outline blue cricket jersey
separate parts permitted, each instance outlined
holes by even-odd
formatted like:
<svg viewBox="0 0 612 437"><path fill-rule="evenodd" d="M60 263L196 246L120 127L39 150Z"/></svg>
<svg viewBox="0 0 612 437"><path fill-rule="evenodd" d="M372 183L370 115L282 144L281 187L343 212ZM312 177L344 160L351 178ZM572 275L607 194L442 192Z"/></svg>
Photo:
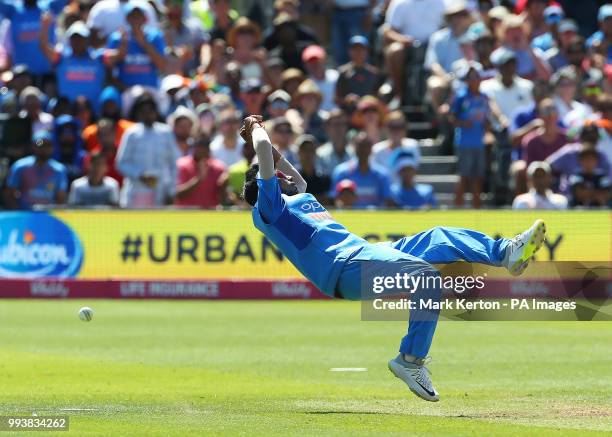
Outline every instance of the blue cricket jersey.
<svg viewBox="0 0 612 437"><path fill-rule="evenodd" d="M254 224L283 254L301 273L324 293L333 296L343 266L351 255L369 244L366 240L351 233L343 226L335 221L327 211L316 199L313 195L307 193L288 196L281 193L277 177L273 176L270 180L258 179L258 199L252 212Z"/></svg>

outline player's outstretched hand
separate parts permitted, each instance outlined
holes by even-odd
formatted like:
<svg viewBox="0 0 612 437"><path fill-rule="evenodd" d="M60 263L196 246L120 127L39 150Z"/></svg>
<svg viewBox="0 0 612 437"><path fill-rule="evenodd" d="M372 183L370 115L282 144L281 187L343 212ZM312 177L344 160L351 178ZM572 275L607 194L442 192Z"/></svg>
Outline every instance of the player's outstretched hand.
<svg viewBox="0 0 612 437"><path fill-rule="evenodd" d="M240 130L240 135L246 143L251 144L252 142L252 131L256 126L260 126L263 121L263 117L260 115L252 115L245 118L242 126Z"/></svg>

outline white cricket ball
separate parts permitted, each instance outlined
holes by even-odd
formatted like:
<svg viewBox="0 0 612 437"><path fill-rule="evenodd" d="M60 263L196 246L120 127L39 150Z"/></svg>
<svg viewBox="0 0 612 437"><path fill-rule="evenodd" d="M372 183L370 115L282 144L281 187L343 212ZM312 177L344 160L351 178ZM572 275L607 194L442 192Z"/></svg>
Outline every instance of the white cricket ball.
<svg viewBox="0 0 612 437"><path fill-rule="evenodd" d="M87 322L91 321L93 317L94 312L93 311L90 307L82 307L79 311L78 313L80 320Z"/></svg>

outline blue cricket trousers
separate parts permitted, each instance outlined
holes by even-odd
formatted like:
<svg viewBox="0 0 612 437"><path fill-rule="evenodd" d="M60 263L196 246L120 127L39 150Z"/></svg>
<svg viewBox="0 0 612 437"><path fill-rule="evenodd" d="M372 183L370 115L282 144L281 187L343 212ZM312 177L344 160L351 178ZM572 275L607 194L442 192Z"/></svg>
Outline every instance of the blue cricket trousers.
<svg viewBox="0 0 612 437"><path fill-rule="evenodd" d="M364 276L376 274L377 269L381 275L390 273L389 264L395 270L399 269L412 275L440 275L431 264L443 264L461 261L500 266L509 240L501 238L496 240L482 233L466 229L446 227L436 227L427 231L389 243L379 243L366 246L347 261L341 273L336 290L346 299L359 300L362 296ZM411 310L407 335L403 337L400 346L400 352L422 358L427 356L436 327L439 313L427 309L427 315L418 314L419 309ZM420 298L441 300L441 290L436 288L415 291Z"/></svg>

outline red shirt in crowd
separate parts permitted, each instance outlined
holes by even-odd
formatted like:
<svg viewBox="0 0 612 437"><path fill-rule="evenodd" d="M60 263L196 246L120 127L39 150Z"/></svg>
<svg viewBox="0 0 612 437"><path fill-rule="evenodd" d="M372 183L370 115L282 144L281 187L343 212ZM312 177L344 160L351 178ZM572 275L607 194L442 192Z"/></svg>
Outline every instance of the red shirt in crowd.
<svg viewBox="0 0 612 437"><path fill-rule="evenodd" d="M219 186L225 175L226 171L225 165L220 161L209 157L205 162L201 164L195 161L192 155L180 157L177 161L177 184L182 185L198 175L199 170L198 165L206 165L205 175L192 192L179 200L178 196L175 200L175 205L180 206L193 206L203 208L210 208L218 206L221 202L221 198L219 192Z"/></svg>

